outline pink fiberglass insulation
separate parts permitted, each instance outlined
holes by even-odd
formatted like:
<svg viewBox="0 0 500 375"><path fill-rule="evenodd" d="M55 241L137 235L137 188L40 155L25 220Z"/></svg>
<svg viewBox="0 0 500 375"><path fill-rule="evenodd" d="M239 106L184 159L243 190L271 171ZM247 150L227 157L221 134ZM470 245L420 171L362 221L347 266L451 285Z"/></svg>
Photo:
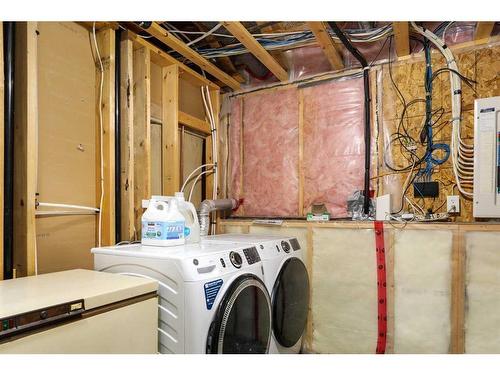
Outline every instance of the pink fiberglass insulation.
<svg viewBox="0 0 500 375"><path fill-rule="evenodd" d="M324 203L332 217L347 217L346 206L346 200L354 191L363 189L364 173L364 87L362 78L356 78L336 81L303 89L304 103L304 213L310 212L311 203Z"/></svg>
<svg viewBox="0 0 500 375"><path fill-rule="evenodd" d="M240 148L242 111L241 104L241 97L231 98L231 111L229 131L229 162L228 177L229 181L228 186L228 193L229 197L238 199L241 198L241 185L240 154L241 146Z"/></svg>
<svg viewBox="0 0 500 375"><path fill-rule="evenodd" d="M297 89L291 88L250 95L244 99L243 132L243 196L244 200L243 207L245 216L298 216L298 102Z"/></svg>

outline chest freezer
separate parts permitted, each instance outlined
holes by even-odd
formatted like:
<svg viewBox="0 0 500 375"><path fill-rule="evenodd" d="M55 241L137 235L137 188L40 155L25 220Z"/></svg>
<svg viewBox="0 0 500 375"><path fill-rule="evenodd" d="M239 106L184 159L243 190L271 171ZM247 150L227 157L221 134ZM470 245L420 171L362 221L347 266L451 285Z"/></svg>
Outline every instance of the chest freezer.
<svg viewBox="0 0 500 375"><path fill-rule="evenodd" d="M158 318L157 301L157 282L142 278L78 269L10 280L0 281L0 353L157 353L157 322Z"/></svg>

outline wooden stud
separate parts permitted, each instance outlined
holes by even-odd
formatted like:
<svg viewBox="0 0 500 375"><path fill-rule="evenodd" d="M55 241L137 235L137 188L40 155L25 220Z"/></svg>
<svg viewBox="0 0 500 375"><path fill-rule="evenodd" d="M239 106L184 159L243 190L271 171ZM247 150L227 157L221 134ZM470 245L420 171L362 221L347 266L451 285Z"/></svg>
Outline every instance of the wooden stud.
<svg viewBox="0 0 500 375"><path fill-rule="evenodd" d="M240 89L240 83L226 73L221 70L171 33L166 30L157 23L153 22L150 27L143 29L147 32L188 59L213 76L221 81L234 90Z"/></svg>
<svg viewBox="0 0 500 375"><path fill-rule="evenodd" d="M313 33L319 45L322 49L329 62L333 70L339 70L344 68L343 60L341 55L337 49L333 40L328 32L328 28L325 22L307 22L308 26Z"/></svg>
<svg viewBox="0 0 500 375"><path fill-rule="evenodd" d="M98 135L100 135L99 118L99 105L102 110L102 119L103 135L99 142L102 142L104 172L102 177L99 172L98 177L103 179L104 191L104 197L101 209L102 224L101 227L101 246L109 246L115 244L115 180L114 176L115 164L115 142L114 138L115 128L114 112L115 94L114 90L115 72L115 38L113 29L106 28L97 32L96 37L104 69L103 76L103 86L101 102L99 104L100 91L100 87L99 83L101 78L100 66L98 61L96 61L96 80L97 84L96 91L96 96L97 100L96 107L96 121L98 128ZM100 202L101 188L100 181L97 182L97 201ZM100 171L100 146L96 149L97 157L98 171Z"/></svg>
<svg viewBox="0 0 500 375"><path fill-rule="evenodd" d="M313 323L312 302L313 289L312 286L313 264L313 255L314 251L313 240L313 227L306 222L307 234L307 243L306 245L308 250L306 263L306 267L309 275L310 283L310 292L309 299L308 316L306 326L306 335L305 344L306 348L309 352L313 351L314 327Z"/></svg>
<svg viewBox="0 0 500 375"><path fill-rule="evenodd" d="M400 57L406 56L410 54L409 35L409 22L393 22L393 28L395 41L395 45L397 56Z"/></svg>
<svg viewBox="0 0 500 375"><path fill-rule="evenodd" d="M461 229L462 225L457 225L457 227L453 232L452 269L451 302L451 343L450 352L456 354L460 354L465 352L465 333L464 329L465 319L465 242L464 238L465 234Z"/></svg>
<svg viewBox="0 0 500 375"><path fill-rule="evenodd" d="M202 120L194 116L193 116L181 111L179 111L178 118L179 123L186 126L186 127L199 132L206 134L211 134L210 126L208 122L204 120Z"/></svg>
<svg viewBox="0 0 500 375"><path fill-rule="evenodd" d="M14 251L13 258L16 277L34 275L36 270L35 198L36 198L38 152L37 147L38 118L37 97L37 22L20 22L16 24L15 47L15 59L16 63L15 74L16 89L14 96L15 109L14 150L14 204L13 208L14 222L14 234L13 243Z"/></svg>
<svg viewBox="0 0 500 375"><path fill-rule="evenodd" d="M288 81L288 73L274 58L248 31L241 23L235 21L229 22L223 22L223 26L245 46L248 50L282 82Z"/></svg>
<svg viewBox="0 0 500 375"><path fill-rule="evenodd" d="M155 46L145 39L130 31L126 32L127 37L134 41L138 45L144 46L150 50L151 62L162 67L173 65L178 65L180 70L179 74L184 76L183 78L194 84L199 86L206 85L213 89L219 89L219 86L209 80L177 60L161 49Z"/></svg>
<svg viewBox="0 0 500 375"><path fill-rule="evenodd" d="M3 240L4 236L3 232L4 222L4 151L4 81L3 60L4 62L3 53L3 22L0 21L0 197L2 197L0 200L0 240L0 263L0 280L3 280L4 263L3 256L4 258Z"/></svg>
<svg viewBox="0 0 500 375"><path fill-rule="evenodd" d="M303 90L298 90L299 100L299 104L298 135L298 174L299 178L298 185L298 199L299 205L298 210L299 216L304 216L304 184L305 180L304 175L304 136L304 99Z"/></svg>
<svg viewBox="0 0 500 375"><path fill-rule="evenodd" d="M135 239L134 200L134 165L134 112L133 73L133 42L129 39L125 38L120 41L121 45L121 66L120 79L121 113L120 124L115 124L121 128L121 172L120 191L122 204L121 219L121 240L125 240L130 241Z"/></svg>
<svg viewBox="0 0 500 375"><path fill-rule="evenodd" d="M395 228L385 229L384 232L386 243L385 247L386 265L387 274L386 272L387 298L387 334L386 353L390 354L394 353L395 327L395 292L394 273L395 265L394 261L395 257Z"/></svg>
<svg viewBox="0 0 500 375"><path fill-rule="evenodd" d="M134 218L136 234L135 239L141 239L142 199L149 199L151 195L151 132L150 128L151 116L151 104L150 100L151 94L150 50L146 47L141 47L133 52L133 99L134 131L134 161L136 165L140 167L134 169Z"/></svg>
<svg viewBox="0 0 500 375"><path fill-rule="evenodd" d="M474 37L474 40L478 40L485 39L490 37L495 25L495 22L478 22L476 26Z"/></svg>
<svg viewBox="0 0 500 375"><path fill-rule="evenodd" d="M180 189L180 143L178 127L179 93L179 69L178 65L167 66L162 68L162 75L163 79L162 86L162 119L163 123L162 130L162 187L163 195L172 196Z"/></svg>

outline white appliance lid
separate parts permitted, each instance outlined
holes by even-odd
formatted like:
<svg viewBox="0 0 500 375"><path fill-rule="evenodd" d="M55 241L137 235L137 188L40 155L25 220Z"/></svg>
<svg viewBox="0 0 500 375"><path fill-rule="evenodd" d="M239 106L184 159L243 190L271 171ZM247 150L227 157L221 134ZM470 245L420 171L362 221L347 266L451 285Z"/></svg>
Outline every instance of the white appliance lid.
<svg viewBox="0 0 500 375"><path fill-rule="evenodd" d="M0 281L0 318L6 317L47 307L83 299L86 310L157 291L158 285L156 281L147 279L81 269L65 271L45 274L8 280Z"/></svg>

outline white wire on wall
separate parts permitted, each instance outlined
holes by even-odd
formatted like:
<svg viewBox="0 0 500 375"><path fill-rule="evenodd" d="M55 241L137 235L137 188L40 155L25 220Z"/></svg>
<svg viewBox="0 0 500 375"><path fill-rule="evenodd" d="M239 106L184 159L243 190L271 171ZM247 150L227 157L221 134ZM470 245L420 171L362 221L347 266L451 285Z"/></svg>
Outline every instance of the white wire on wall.
<svg viewBox="0 0 500 375"><path fill-rule="evenodd" d="M104 75L104 68L102 60L98 46L96 35L96 22L94 22L92 31L94 44L99 64L100 77L98 107L99 105L99 116L100 138L100 188L101 192L100 196L98 222L98 245L100 248L102 241L102 209L104 198L104 166L103 162L104 158L103 143L103 123L102 100L103 93Z"/></svg>
<svg viewBox="0 0 500 375"><path fill-rule="evenodd" d="M464 189L464 185L472 186L473 178L473 145L466 144L462 139L460 134L461 120L461 81L458 75L450 71L450 83L452 106L452 134L450 147L451 153L453 170L458 190L465 196L472 197L472 192ZM414 22L410 22L415 31L427 38L433 43L445 58L447 63L448 68L458 72L458 67L452 52L445 44L446 43L429 30L421 28Z"/></svg>

